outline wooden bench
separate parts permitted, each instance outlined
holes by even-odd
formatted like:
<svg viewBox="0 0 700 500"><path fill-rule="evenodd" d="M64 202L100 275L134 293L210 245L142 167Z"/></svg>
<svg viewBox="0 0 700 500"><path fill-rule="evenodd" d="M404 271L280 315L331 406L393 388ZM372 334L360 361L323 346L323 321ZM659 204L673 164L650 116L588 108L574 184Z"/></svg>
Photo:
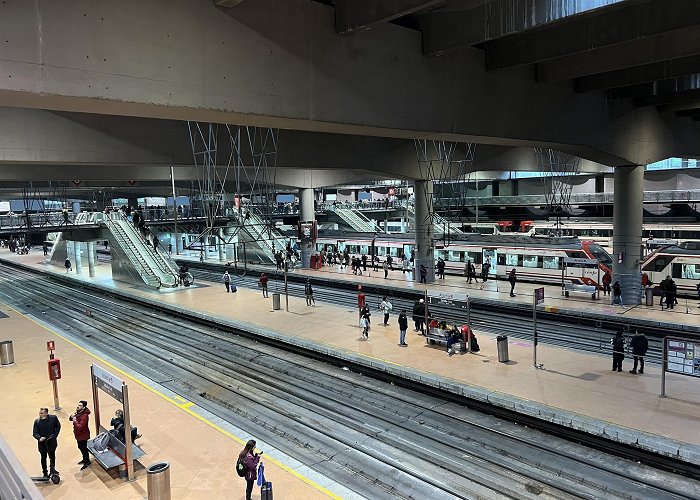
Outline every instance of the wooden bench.
<svg viewBox="0 0 700 500"><path fill-rule="evenodd" d="M590 294L592 299L597 299L597 287L593 285L575 284L569 283L565 283L563 289L565 297L569 297L570 292L582 293L586 293Z"/></svg>
<svg viewBox="0 0 700 500"><path fill-rule="evenodd" d="M87 441L87 447L90 452L98 463L106 470L123 465L125 465L126 446L120 440L110 433L110 439L107 450L100 452L94 449L94 438ZM136 461L145 456L145 452L136 445L132 443L132 459Z"/></svg>

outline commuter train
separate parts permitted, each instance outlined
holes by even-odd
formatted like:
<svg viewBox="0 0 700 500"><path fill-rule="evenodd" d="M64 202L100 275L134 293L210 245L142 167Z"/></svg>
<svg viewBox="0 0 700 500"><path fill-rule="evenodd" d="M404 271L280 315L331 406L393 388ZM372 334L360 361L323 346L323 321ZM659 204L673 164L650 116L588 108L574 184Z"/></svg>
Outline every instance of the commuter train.
<svg viewBox="0 0 700 500"><path fill-rule="evenodd" d="M688 241L677 245L661 248L648 255L641 267L642 272L647 274L653 283L657 285L669 275L675 281L679 294L697 296L697 285L700 281L700 242Z"/></svg>
<svg viewBox="0 0 700 500"><path fill-rule="evenodd" d="M504 278L512 268L516 268L518 280L538 282L561 283L563 273L564 280L570 283L596 285L606 270L612 272L612 258L601 246L592 241L582 241L575 238L560 238L534 237L500 234L502 235L460 235L460 239L444 244L439 240L435 240L434 259L441 258L446 262L446 272L454 274L463 274L465 262L469 260L476 265L478 275L480 265L489 258L491 263L490 275ZM347 250L350 255L371 254L374 240L374 253L383 261L388 254L392 256L396 265L400 267L398 259L405 255L411 256L414 246L414 238L409 236L395 237L378 236L373 239L366 236L356 236L355 238L341 239L326 237L318 237L315 250L337 251L342 252ZM565 257L599 260L599 268L564 266Z"/></svg>

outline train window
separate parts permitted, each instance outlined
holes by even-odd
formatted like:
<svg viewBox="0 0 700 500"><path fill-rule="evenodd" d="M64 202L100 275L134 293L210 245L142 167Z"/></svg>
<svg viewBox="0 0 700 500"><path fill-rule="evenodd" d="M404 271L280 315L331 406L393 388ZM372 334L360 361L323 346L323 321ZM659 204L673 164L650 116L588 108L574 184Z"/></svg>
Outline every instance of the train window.
<svg viewBox="0 0 700 500"><path fill-rule="evenodd" d="M505 265L510 266L518 266L518 255L514 254L506 254L505 257Z"/></svg>
<svg viewBox="0 0 700 500"><path fill-rule="evenodd" d="M660 272L664 270L668 264L668 260L666 256L661 256L656 258L645 266L643 270L648 271Z"/></svg>
<svg viewBox="0 0 700 500"><path fill-rule="evenodd" d="M560 258L558 257L554 257L547 256L543 257L543 268L546 269L560 269Z"/></svg>
<svg viewBox="0 0 700 500"><path fill-rule="evenodd" d="M534 268L538 267L538 257L534 255L524 255L523 258L523 267L530 268Z"/></svg>
<svg viewBox="0 0 700 500"><path fill-rule="evenodd" d="M464 252L458 251L449 251L448 253L449 257L449 261L454 262L464 262L465 260L464 256Z"/></svg>
<svg viewBox="0 0 700 500"><path fill-rule="evenodd" d="M700 279L700 265L694 264L681 264L682 268L681 269L681 278L687 279L698 280Z"/></svg>
<svg viewBox="0 0 700 500"><path fill-rule="evenodd" d="M675 263L677 264L672 264L672 270L671 274L672 278L678 279L682 277L682 270L683 264L679 264Z"/></svg>
<svg viewBox="0 0 700 500"><path fill-rule="evenodd" d="M506 262L506 256L502 254L499 254L497 264L500 265L507 265Z"/></svg>

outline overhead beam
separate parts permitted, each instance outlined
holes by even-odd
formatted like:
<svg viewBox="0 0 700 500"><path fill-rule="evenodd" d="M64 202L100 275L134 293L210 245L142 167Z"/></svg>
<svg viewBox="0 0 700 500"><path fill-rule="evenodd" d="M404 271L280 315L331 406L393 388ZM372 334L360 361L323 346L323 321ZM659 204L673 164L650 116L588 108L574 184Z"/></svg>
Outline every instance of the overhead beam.
<svg viewBox="0 0 700 500"><path fill-rule="evenodd" d="M245 0L214 0L216 5L220 7L231 8L235 7L242 3Z"/></svg>
<svg viewBox="0 0 700 500"><path fill-rule="evenodd" d="M595 10L586 15L576 16L532 30L526 33L518 33L485 43L487 70L493 70L535 63L577 54L588 53L616 45L658 36L670 31L684 30L690 28L697 28L700 23L700 11L697 0L674 0L672 8L666 0L653 0L644 2L625 2L619 5ZM678 54L677 58L689 54Z"/></svg>
<svg viewBox="0 0 700 500"><path fill-rule="evenodd" d="M675 114L677 117L693 117L700 116L700 105L697 107L689 109L681 110L676 111Z"/></svg>
<svg viewBox="0 0 700 500"><path fill-rule="evenodd" d="M700 55L700 25L696 25L686 28L667 32L654 36L631 40L621 43L536 64L537 81L542 82L555 82L638 66L661 62L667 60ZM551 43L558 43L555 39Z"/></svg>
<svg viewBox="0 0 700 500"><path fill-rule="evenodd" d="M640 106L665 105L700 100L700 89L693 89L680 92L667 93L651 96L636 98L633 101L635 106L642 107Z"/></svg>
<svg viewBox="0 0 700 500"><path fill-rule="evenodd" d="M700 72L700 54L686 57L632 67L582 77L575 79L575 88L577 92L585 92L622 87L640 84L662 79L685 76Z"/></svg>
<svg viewBox="0 0 700 500"><path fill-rule="evenodd" d="M345 34L367 30L380 23L386 22L424 9L431 8L447 3L447 0L335 0L335 17L336 33Z"/></svg>

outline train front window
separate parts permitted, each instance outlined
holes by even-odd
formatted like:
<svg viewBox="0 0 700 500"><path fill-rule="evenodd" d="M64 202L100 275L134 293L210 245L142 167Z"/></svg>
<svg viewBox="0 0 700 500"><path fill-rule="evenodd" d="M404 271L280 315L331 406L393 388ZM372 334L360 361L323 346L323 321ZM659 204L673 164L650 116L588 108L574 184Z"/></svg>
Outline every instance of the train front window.
<svg viewBox="0 0 700 500"><path fill-rule="evenodd" d="M612 267L612 258L608 252L600 246L595 244L588 245L588 249L591 253L595 259L596 259L602 264L608 267Z"/></svg>

